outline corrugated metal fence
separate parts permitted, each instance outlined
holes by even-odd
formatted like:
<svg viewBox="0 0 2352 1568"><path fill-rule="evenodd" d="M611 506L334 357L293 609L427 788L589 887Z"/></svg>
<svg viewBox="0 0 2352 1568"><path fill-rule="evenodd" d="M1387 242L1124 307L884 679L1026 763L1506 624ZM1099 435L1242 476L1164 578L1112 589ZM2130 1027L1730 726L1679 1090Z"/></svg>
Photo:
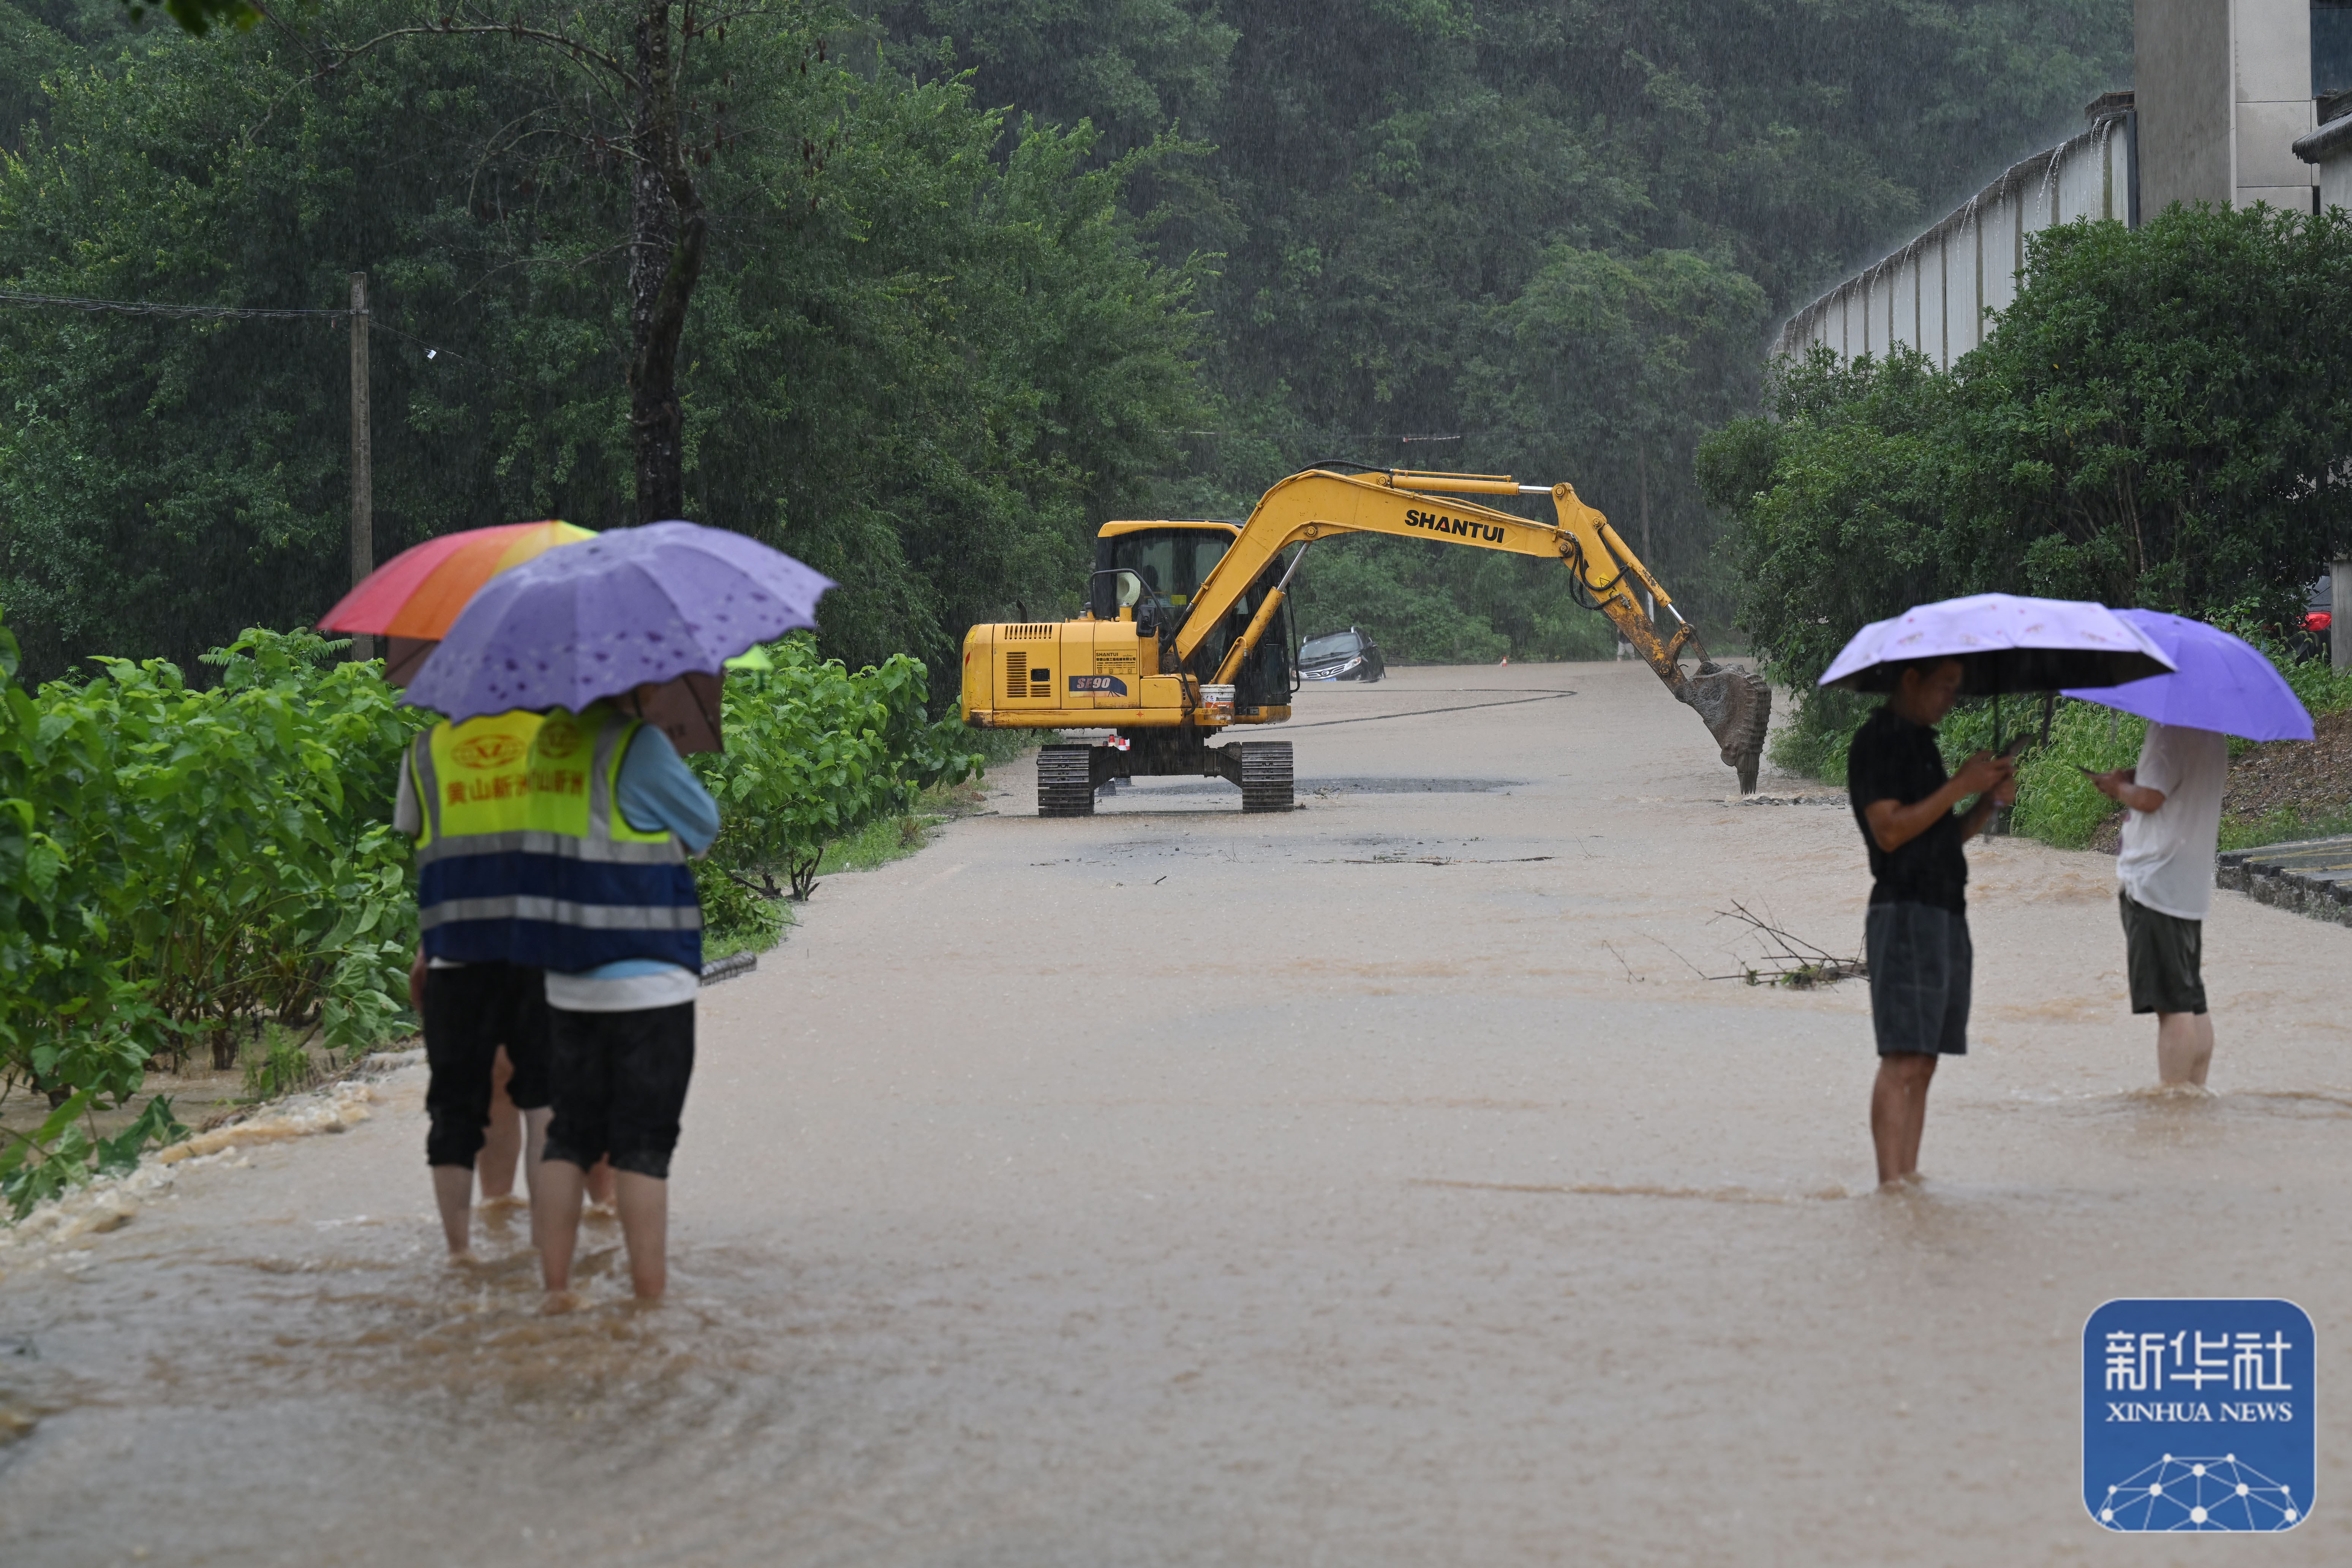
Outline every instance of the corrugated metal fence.
<svg viewBox="0 0 2352 1568"><path fill-rule="evenodd" d="M1884 354L1895 343L1916 347L1943 367L1979 344L1987 333L1986 313L2004 310L2015 298L2017 276L2025 269L2025 237L2048 226L2085 217L2118 219L2137 226L2133 203L2134 121L2128 109L2098 116L2088 130L2063 143L2021 161L1928 230L1791 316L1775 342L1775 353L1801 354L1812 344L1825 345L1843 357Z"/></svg>

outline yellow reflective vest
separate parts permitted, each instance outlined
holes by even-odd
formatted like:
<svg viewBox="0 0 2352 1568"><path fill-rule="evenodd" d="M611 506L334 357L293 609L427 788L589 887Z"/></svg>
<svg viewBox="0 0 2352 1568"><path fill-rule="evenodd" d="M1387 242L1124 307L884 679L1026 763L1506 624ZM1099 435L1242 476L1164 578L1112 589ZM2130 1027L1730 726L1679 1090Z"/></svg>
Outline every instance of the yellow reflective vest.
<svg viewBox="0 0 2352 1568"><path fill-rule="evenodd" d="M634 828L619 810L618 780L628 745L642 724L599 702L583 712L515 713L436 725L412 745L409 762L425 825L417 843L419 921L428 954L459 962L503 962L574 973L624 958L650 958L700 970L701 912L685 849L672 833Z"/></svg>

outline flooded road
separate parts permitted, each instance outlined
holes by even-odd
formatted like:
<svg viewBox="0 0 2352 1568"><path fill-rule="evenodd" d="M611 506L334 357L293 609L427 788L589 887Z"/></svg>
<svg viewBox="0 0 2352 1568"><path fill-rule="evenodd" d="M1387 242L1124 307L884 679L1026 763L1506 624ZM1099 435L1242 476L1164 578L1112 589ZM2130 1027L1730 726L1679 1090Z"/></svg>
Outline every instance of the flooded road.
<svg viewBox="0 0 2352 1568"><path fill-rule="evenodd" d="M1858 984L1801 994L1721 979L1759 957L1733 902L1839 953L1858 949L1868 873L1842 804L1738 805L1702 727L1636 665L1400 671L1380 687L1307 691L1293 731L1305 810L1244 819L1232 790L1167 780L1118 792L1092 820L1036 820L1026 764L1005 771L995 815L952 825L914 858L823 884L799 930L751 976L704 992L698 1074L674 1175L673 1300L632 1310L614 1230L591 1231L587 1312L542 1320L519 1217L493 1234L479 1274L444 1267L422 1163L421 1068L384 1080L368 1121L189 1169L118 1229L0 1257L0 1563L906 1564L2203 1562L2187 1544L2103 1535L2079 1503L2078 1336L2095 1305L2122 1295L2284 1295L2303 1303L2319 1330L2321 1489L2310 1521L2263 1548L2266 1563L2352 1557L2352 932L2220 894L2205 936L2218 1042L2210 1099L2153 1096L2153 1027L2127 1015L2110 860L2005 840L1971 853L1978 971L1972 1053L1938 1074L1916 1194L1870 1194L1868 997Z"/></svg>

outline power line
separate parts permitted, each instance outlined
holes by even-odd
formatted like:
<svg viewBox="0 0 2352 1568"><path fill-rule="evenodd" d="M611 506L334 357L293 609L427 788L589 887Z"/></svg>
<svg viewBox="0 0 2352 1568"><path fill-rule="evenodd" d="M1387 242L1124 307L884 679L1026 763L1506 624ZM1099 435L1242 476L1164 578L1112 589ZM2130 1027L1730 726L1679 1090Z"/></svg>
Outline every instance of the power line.
<svg viewBox="0 0 2352 1568"><path fill-rule="evenodd" d="M53 306L97 312L176 317L201 317L247 319L348 319L354 313L348 309L328 310L282 310L184 305L141 301L123 301L0 291L0 303Z"/></svg>
<svg viewBox="0 0 2352 1568"><path fill-rule="evenodd" d="M78 310L87 312L185 318L349 321L354 314L368 315L372 331L387 332L422 348L427 360L445 357L471 365L502 380L509 379L471 357L433 343L374 317L372 311L354 311L350 309L266 309L184 305L146 301L123 301L0 290L0 304L48 306Z"/></svg>

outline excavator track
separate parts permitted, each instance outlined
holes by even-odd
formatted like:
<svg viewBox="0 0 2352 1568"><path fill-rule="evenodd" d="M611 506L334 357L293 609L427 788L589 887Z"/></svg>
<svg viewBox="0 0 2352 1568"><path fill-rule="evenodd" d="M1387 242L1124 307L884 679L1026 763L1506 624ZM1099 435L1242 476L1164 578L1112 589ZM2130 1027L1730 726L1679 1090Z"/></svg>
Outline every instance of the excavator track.
<svg viewBox="0 0 2352 1568"><path fill-rule="evenodd" d="M1038 814L1041 817L1087 816L1095 814L1095 788L1092 777L1091 747L1085 744L1057 744L1040 747L1036 766Z"/></svg>
<svg viewBox="0 0 2352 1568"><path fill-rule="evenodd" d="M1292 744L1286 742L1243 742L1214 748L1195 747L1179 759L1159 758L1155 765L1138 770L1150 774L1198 773L1225 778L1241 788L1244 813L1288 811L1295 806ZM1040 747L1036 765L1038 815L1042 817L1092 816L1098 790L1129 774L1126 758L1117 759L1118 766L1107 765L1110 752L1085 744L1055 744Z"/></svg>
<svg viewBox="0 0 2352 1568"><path fill-rule="evenodd" d="M1243 808L1245 813L1288 811L1294 806L1294 784L1292 745L1288 742L1247 742L1225 750L1240 750L1240 784L1243 794Z"/></svg>

